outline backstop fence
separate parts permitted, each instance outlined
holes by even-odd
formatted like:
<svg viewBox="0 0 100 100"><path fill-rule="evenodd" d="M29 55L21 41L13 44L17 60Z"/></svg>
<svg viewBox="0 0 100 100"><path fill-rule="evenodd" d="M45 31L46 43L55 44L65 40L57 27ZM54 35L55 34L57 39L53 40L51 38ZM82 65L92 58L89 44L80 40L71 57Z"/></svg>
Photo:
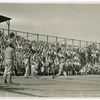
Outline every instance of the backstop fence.
<svg viewBox="0 0 100 100"><path fill-rule="evenodd" d="M67 48L67 46L82 47L86 47L92 44L96 44L97 48L100 49L100 43L95 42L91 41L87 41L74 39L60 37L47 35L33 33L27 32L18 31L14 30L10 30L10 34L12 31L15 35L16 36L20 36L24 38L25 39L32 41L38 41L36 42L40 41L44 41L48 43L52 43L57 44L57 43L65 45ZM0 28L0 30L3 34L4 36L8 35L8 29L6 29Z"/></svg>

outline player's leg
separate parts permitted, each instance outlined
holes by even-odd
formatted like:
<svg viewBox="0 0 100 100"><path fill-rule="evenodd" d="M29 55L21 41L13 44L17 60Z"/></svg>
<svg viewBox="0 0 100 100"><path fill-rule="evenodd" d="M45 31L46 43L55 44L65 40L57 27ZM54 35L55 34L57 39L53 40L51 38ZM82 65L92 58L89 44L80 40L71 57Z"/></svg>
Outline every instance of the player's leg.
<svg viewBox="0 0 100 100"><path fill-rule="evenodd" d="M9 83L12 83L12 75L10 73L9 78Z"/></svg>
<svg viewBox="0 0 100 100"><path fill-rule="evenodd" d="M4 75L4 83L7 83L7 75Z"/></svg>
<svg viewBox="0 0 100 100"><path fill-rule="evenodd" d="M61 75L62 71L62 67L59 67L59 71L57 75L57 76Z"/></svg>
<svg viewBox="0 0 100 100"><path fill-rule="evenodd" d="M4 83L7 83L7 67L5 67L4 73L3 77L4 75Z"/></svg>

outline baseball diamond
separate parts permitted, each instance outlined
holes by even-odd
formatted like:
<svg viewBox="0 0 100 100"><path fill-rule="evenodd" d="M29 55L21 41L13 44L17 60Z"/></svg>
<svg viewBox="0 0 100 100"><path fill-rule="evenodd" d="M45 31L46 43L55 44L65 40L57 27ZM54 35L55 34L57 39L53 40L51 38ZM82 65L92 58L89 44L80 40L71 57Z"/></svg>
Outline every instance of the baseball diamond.
<svg viewBox="0 0 100 100"><path fill-rule="evenodd" d="M39 77L39 79L32 77L28 78L24 78L21 76L14 76L13 79L14 84L4 84L3 81L3 77L0 77L0 97L100 97L100 80L99 75L84 75L82 76L66 76L68 77L62 76L58 77L54 79L51 79L53 78L49 76L45 76Z"/></svg>
<svg viewBox="0 0 100 100"><path fill-rule="evenodd" d="M11 29L11 23L14 18L8 17L1 15L0 16L0 24L4 22L6 22L8 29L2 28L0 25L0 80L0 97L54 97L100 97L100 43L95 41L89 41L74 39L70 38L51 35L33 33L31 32L25 32ZM63 13L61 8L60 16L61 17ZM31 6L35 9L39 8L36 6ZM51 13L49 17L45 16L46 17L50 19ZM59 23L59 20L57 19L56 18L55 22L58 20ZM58 13L55 13L55 17ZM84 22L83 19L81 22L85 23ZM16 22L20 19L15 19L17 20ZM57 31L58 29L60 27L57 27ZM56 9L59 12L60 10ZM68 6L64 6L65 8ZM43 11L45 13L44 8ZM74 7L71 6L73 9ZM63 25L65 22L64 20ZM52 5L51 10L53 6ZM87 18L86 15L85 18ZM38 26L37 23L36 26ZM23 12L24 14L24 9ZM47 14L47 9L46 12ZM38 13L37 11L36 14ZM59 18L58 16L56 17ZM82 15L80 18L81 19ZM47 20L50 21L52 20ZM88 29L87 27L86 30ZM98 34L97 37L99 36Z"/></svg>

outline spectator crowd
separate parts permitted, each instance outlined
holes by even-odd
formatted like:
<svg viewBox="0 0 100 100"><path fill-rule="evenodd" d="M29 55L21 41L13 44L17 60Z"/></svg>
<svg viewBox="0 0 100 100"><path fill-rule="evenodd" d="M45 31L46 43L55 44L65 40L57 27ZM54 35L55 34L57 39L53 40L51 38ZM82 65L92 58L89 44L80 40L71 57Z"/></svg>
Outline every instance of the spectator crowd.
<svg viewBox="0 0 100 100"><path fill-rule="evenodd" d="M4 35L2 31L0 31L0 75L3 75L5 63L4 65L4 59L5 57L4 52L7 47L9 42L12 42L16 49L16 55L14 63L13 71L13 75L20 76L26 76L24 77L33 76L37 76L46 75L51 76L51 75L55 76L64 75L64 76L71 75L79 75L96 74L100 74L100 52L95 43L92 44L86 47L77 47L70 45L62 44L58 42L56 43L52 43L43 41L39 41L33 40L33 41L25 39L24 37L16 35L13 32L8 35Z"/></svg>

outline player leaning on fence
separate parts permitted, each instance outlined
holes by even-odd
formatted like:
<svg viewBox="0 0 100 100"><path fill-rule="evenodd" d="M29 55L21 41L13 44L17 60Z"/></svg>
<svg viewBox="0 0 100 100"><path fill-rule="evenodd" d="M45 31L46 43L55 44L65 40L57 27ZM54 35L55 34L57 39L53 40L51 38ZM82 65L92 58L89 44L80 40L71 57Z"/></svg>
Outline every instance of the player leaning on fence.
<svg viewBox="0 0 100 100"><path fill-rule="evenodd" d="M4 78L4 83L7 83L7 78L9 78L8 81L10 83L12 83L12 73L14 64L15 52L13 43L9 43L9 44L5 51L5 65Z"/></svg>

